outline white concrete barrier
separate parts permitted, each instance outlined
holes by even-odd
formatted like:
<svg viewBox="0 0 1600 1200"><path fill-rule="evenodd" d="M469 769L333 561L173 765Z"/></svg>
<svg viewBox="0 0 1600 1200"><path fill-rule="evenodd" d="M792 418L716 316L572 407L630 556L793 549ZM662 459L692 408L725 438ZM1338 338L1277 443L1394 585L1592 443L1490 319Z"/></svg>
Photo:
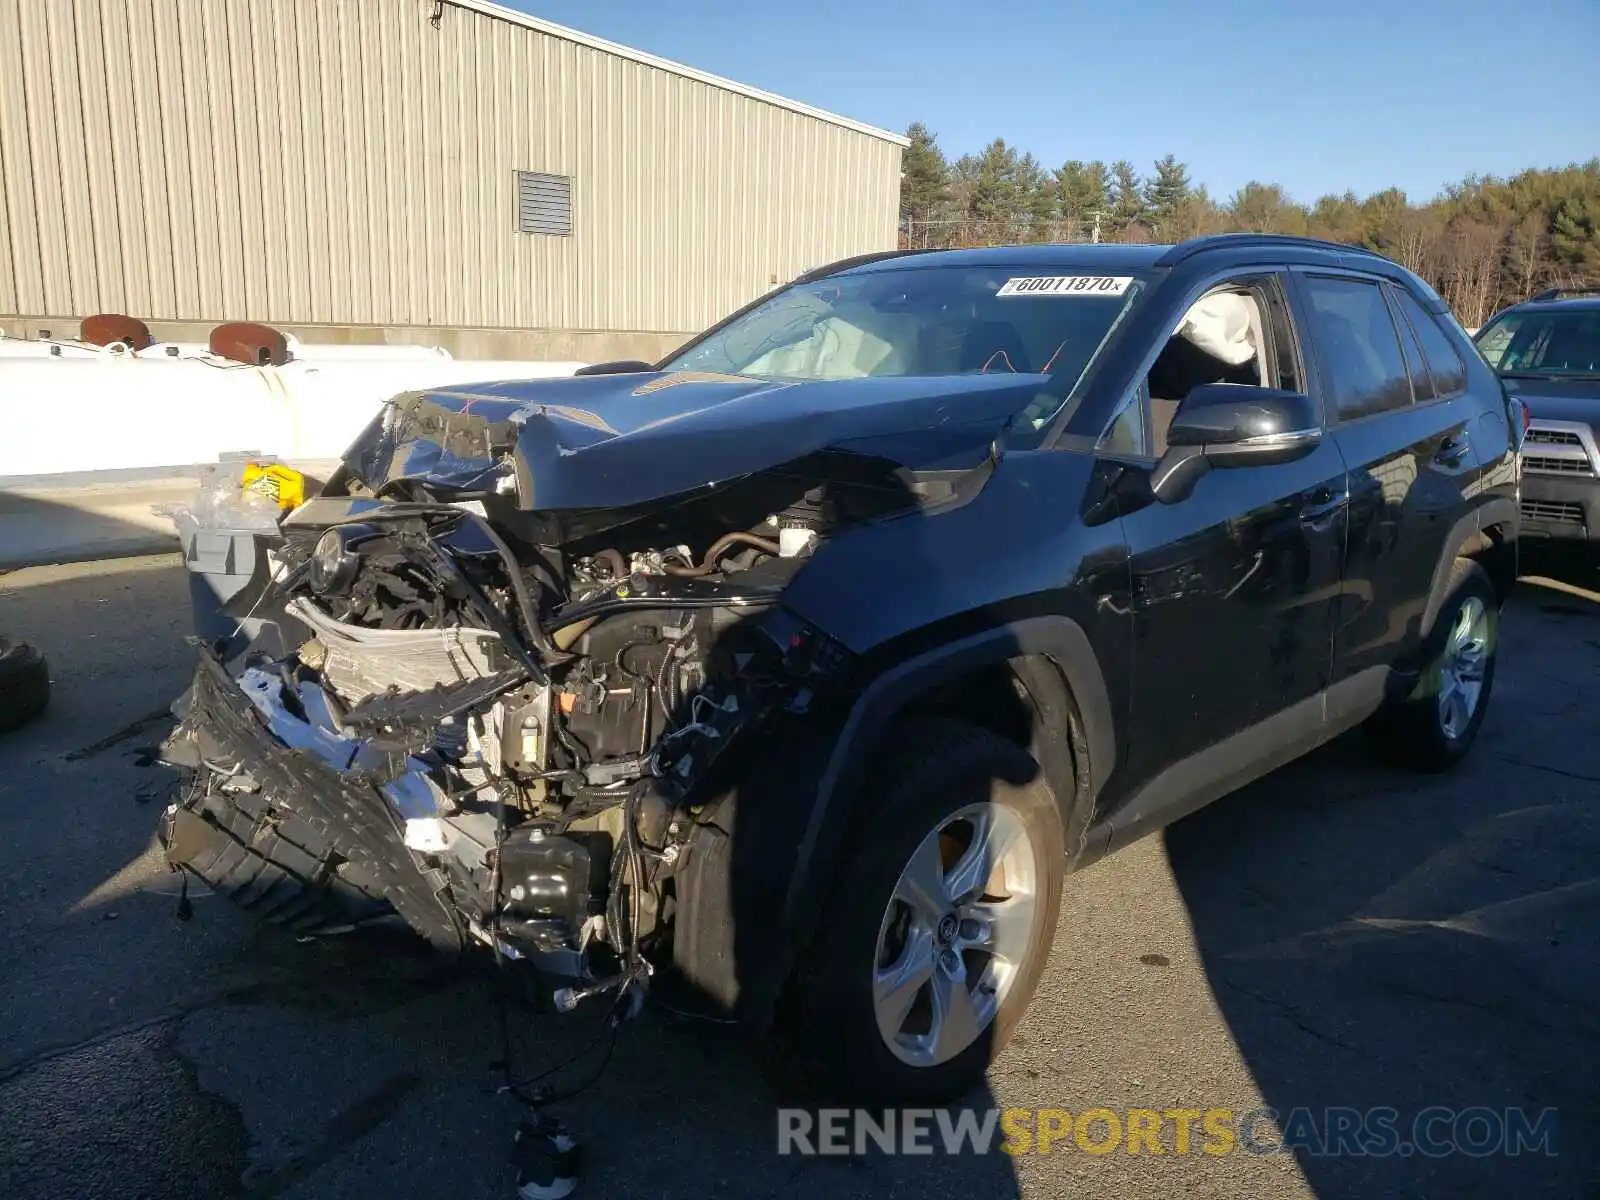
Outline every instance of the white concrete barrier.
<svg viewBox="0 0 1600 1200"><path fill-rule="evenodd" d="M48 477L24 481L0 481L0 571L29 566L162 553L180 548L177 531L165 508L194 505L199 490L198 470L186 472L136 471ZM314 477L325 478L337 462L299 462L294 464Z"/></svg>
<svg viewBox="0 0 1600 1200"><path fill-rule="evenodd" d="M458 361L442 350L419 346L330 346L290 344L295 358L283 366L253 366L214 356L202 345L159 344L138 352L74 342L34 342L0 338L0 568L154 552L178 545L171 519L152 511L154 506L190 503L196 495L198 467L237 454L263 455L324 477L388 398L402 392L457 383L571 376L581 362Z"/></svg>
<svg viewBox="0 0 1600 1200"><path fill-rule="evenodd" d="M8 477L182 466L214 462L223 454L248 451L287 460L338 458L390 396L406 390L477 381L570 376L582 363L460 361L443 354L379 356L379 347L303 349L303 356L282 366L251 366L204 354L135 354L68 345L60 355L17 354L0 357L0 485Z"/></svg>

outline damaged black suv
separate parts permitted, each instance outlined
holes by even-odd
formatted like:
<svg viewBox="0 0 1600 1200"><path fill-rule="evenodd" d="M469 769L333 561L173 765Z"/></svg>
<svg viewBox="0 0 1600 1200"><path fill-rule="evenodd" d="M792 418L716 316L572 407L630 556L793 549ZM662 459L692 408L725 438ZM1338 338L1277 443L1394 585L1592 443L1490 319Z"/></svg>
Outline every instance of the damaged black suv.
<svg viewBox="0 0 1600 1200"><path fill-rule="evenodd" d="M1062 877L1364 722L1395 758L1439 770L1465 753L1483 719L1494 677L1497 618L1515 577L1519 425L1495 376L1427 285L1390 261L1343 246L1244 234L1171 246L1039 246L867 256L813 271L733 315L662 364L608 363L579 378L439 388L390 401L321 493L284 520L270 588L244 633L207 649L164 757L187 775L161 826L170 860L267 917L317 931L396 913L443 952L485 948L540 981L557 1008L649 984L783 1037L816 1077L886 1098L946 1099L975 1083L1021 1017L1053 941Z"/></svg>

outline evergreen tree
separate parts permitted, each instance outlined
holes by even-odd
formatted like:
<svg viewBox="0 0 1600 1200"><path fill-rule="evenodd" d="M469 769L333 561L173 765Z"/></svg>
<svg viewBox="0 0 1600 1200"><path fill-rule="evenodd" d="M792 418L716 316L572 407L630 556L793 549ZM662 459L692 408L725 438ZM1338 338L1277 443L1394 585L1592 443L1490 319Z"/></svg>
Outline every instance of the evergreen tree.
<svg viewBox="0 0 1600 1200"><path fill-rule="evenodd" d="M960 165L967 185L966 208L969 216L987 221L1009 222L1018 211L1022 196L1019 184L1019 158L1016 151L998 137L978 155L965 157Z"/></svg>
<svg viewBox="0 0 1600 1200"><path fill-rule="evenodd" d="M1155 162L1155 174L1144 186L1143 196L1149 219L1156 226L1162 238L1168 240L1179 240L1171 226L1192 193L1186 164L1179 162L1172 153Z"/></svg>
<svg viewBox="0 0 1600 1200"><path fill-rule="evenodd" d="M1113 232L1120 233L1139 222L1146 212L1141 181L1132 164L1126 160L1119 160L1111 166L1110 197L1110 227Z"/></svg>
<svg viewBox="0 0 1600 1200"><path fill-rule="evenodd" d="M1576 279L1600 275L1600 187L1585 194L1581 193L1564 198L1553 213L1550 230L1550 245L1557 262L1566 267Z"/></svg>
<svg viewBox="0 0 1600 1200"><path fill-rule="evenodd" d="M1044 169L1028 152L1019 160L1017 174L1022 213L1027 219L1027 239L1031 241L1044 241L1053 236L1053 225L1060 213L1059 195L1052 174Z"/></svg>
<svg viewBox="0 0 1600 1200"><path fill-rule="evenodd" d="M911 124L906 134L911 144L903 151L900 199L901 219L916 223L925 223L937 218L949 201L949 169L935 135L919 122Z"/></svg>
<svg viewBox="0 0 1600 1200"><path fill-rule="evenodd" d="M1104 163L1096 161L1086 163L1079 160L1070 160L1055 172L1060 216L1079 228L1078 236L1087 237L1097 214L1102 213L1108 208L1108 172Z"/></svg>
<svg viewBox="0 0 1600 1200"><path fill-rule="evenodd" d="M1600 158L1553 169L1528 169L1508 178L1470 174L1423 204L1394 187L1359 199L1352 191L1320 197L1311 208L1297 202L1278 184L1251 181L1220 206L1190 179L1188 166L1169 154L1155 162L1151 179L1142 182L1131 163L1070 160L1051 173L1001 138L949 165L926 126L913 124L903 158L901 214L914 222L942 221L914 232L916 245L967 245L1024 239L1064 238L1177 241L1231 229L1310 235L1373 249L1420 273L1470 326L1541 286L1600 282Z"/></svg>

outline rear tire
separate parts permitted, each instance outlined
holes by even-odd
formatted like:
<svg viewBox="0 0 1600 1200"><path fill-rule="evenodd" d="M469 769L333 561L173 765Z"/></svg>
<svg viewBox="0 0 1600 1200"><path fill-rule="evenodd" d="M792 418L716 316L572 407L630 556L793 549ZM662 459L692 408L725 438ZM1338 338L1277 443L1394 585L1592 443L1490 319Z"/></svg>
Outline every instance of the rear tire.
<svg viewBox="0 0 1600 1200"><path fill-rule="evenodd" d="M1033 758L1026 751L986 729L949 719L903 721L894 731L869 785L818 929L780 1009L779 1035L788 1054L784 1067L814 1087L843 1098L918 1103L945 1103L973 1089L1009 1039L1036 988L1054 937L1066 860L1060 811Z"/></svg>
<svg viewBox="0 0 1600 1200"><path fill-rule="evenodd" d="M1488 708L1495 672L1500 602L1490 578L1478 563L1463 558L1455 563L1446 598L1430 631L1422 677L1406 700L1372 717L1369 728L1381 754L1397 765L1432 772L1445 771L1465 755L1476 738Z"/></svg>
<svg viewBox="0 0 1600 1200"><path fill-rule="evenodd" d="M40 652L31 646L0 637L0 733L17 728L42 713L49 704L50 684L48 664Z"/></svg>

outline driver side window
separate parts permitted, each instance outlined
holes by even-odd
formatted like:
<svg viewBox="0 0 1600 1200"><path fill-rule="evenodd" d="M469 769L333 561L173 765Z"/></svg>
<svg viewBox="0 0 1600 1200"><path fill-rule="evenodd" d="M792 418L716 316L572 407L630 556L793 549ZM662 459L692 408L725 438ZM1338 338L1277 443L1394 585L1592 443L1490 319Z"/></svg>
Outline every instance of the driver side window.
<svg viewBox="0 0 1600 1200"><path fill-rule="evenodd" d="M1101 438L1101 449L1111 453L1140 453L1159 459L1167 450L1166 432L1182 400L1196 387L1210 382L1303 391L1305 387L1281 281L1277 275L1253 275L1216 285L1193 302L1170 333L1148 373Z"/></svg>

